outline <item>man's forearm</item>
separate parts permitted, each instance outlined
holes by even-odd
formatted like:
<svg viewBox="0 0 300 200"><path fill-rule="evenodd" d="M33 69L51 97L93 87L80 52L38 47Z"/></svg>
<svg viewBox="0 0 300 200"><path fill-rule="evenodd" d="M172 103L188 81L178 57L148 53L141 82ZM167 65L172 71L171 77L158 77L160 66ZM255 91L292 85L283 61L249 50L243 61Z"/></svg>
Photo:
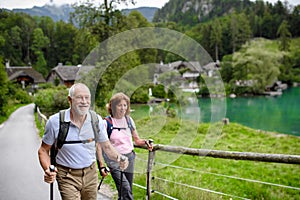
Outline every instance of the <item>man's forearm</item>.
<svg viewBox="0 0 300 200"><path fill-rule="evenodd" d="M104 160L102 155L102 151L101 144L99 143L97 143L97 160L99 161L100 167L104 167Z"/></svg>
<svg viewBox="0 0 300 200"><path fill-rule="evenodd" d="M102 149L108 157L112 160L119 161L121 155L119 154L111 144L109 141L104 142L100 143L102 148Z"/></svg>
<svg viewBox="0 0 300 200"><path fill-rule="evenodd" d="M41 148L40 148L38 152L38 153L40 164L44 171L50 166L50 160L49 151L48 153L45 149Z"/></svg>

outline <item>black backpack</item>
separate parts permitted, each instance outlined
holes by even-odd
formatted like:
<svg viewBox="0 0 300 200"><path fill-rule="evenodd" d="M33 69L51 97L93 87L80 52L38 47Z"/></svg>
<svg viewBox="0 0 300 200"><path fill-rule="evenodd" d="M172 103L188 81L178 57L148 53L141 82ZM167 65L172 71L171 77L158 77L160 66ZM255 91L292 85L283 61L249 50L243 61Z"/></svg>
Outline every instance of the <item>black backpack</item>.
<svg viewBox="0 0 300 200"><path fill-rule="evenodd" d="M100 131L99 124L99 120L96 113L95 112L91 110L89 111L91 116L91 121L94 134L94 138L92 139L83 140L73 141L65 141L68 134L68 133L70 122L66 122L64 121L65 113L66 110L61 110L59 113L60 122L59 127L59 131L57 139L57 143L52 145L51 150L51 164L55 165L56 163L55 158L59 149L61 149L64 144L86 143L88 143L93 141L97 141L97 136Z"/></svg>

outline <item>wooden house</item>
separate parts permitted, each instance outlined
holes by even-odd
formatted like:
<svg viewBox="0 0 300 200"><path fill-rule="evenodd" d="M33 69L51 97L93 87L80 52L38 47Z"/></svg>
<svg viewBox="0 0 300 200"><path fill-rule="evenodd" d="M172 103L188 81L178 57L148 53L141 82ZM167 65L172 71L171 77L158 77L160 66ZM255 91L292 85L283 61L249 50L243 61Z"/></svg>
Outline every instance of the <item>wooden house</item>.
<svg viewBox="0 0 300 200"><path fill-rule="evenodd" d="M95 67L93 66L80 66L82 65L74 66L62 65L62 63L59 63L58 66L54 67L46 78L47 82L50 82L56 85L60 85L58 84L64 85L68 87L71 87L80 76L80 73L87 73Z"/></svg>
<svg viewBox="0 0 300 200"><path fill-rule="evenodd" d="M6 64L5 70L7 74L10 81L16 82L22 85L23 90L26 86L31 85L33 89L37 88L39 83L45 83L46 81L44 77L38 72L30 66L10 66L8 61Z"/></svg>

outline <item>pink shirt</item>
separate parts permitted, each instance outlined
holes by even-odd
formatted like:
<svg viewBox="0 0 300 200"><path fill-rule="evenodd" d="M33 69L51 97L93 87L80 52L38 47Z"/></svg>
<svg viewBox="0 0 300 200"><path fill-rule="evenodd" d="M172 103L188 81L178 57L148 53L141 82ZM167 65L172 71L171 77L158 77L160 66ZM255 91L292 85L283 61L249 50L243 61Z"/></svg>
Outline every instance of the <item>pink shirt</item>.
<svg viewBox="0 0 300 200"><path fill-rule="evenodd" d="M113 127L116 128L122 128L120 129L113 129L110 137L110 141L113 146L119 153L123 154L127 154L132 152L134 148L133 144L131 131L129 127L125 117L124 117L120 119L112 118ZM135 125L132 119L133 118L130 118L132 125L135 129ZM105 121L105 125L107 128L107 124ZM126 129L126 130L124 129L125 127Z"/></svg>

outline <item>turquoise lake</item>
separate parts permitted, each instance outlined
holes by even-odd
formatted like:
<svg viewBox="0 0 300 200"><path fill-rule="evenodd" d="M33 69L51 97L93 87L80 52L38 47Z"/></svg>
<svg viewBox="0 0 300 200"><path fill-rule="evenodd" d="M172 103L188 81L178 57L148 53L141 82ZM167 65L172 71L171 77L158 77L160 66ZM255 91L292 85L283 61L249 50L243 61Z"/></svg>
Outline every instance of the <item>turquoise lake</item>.
<svg viewBox="0 0 300 200"><path fill-rule="evenodd" d="M200 122L207 122L219 120L224 117L229 118L229 122L235 122L256 129L300 136L300 87L292 87L284 90L282 95L274 97L268 96L249 97L227 98L219 101L222 103L212 103L211 98L202 98L198 99L198 105L192 105L182 106L178 115L186 119L196 119ZM149 114L152 109L154 109L147 105L132 105L133 112L132 115L134 118ZM212 110L217 110L221 110L220 114L212 114ZM219 100L214 100L212 101L216 102Z"/></svg>

